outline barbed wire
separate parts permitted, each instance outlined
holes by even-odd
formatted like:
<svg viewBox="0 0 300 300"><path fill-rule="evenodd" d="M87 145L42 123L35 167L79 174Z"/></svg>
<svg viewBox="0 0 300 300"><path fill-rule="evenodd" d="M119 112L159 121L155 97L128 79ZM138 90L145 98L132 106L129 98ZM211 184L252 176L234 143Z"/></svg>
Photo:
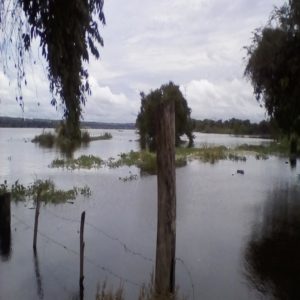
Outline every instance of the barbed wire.
<svg viewBox="0 0 300 300"><path fill-rule="evenodd" d="M195 299L195 291L194 284L193 280L192 275L189 269L185 263L184 260L178 257L176 257L175 260L181 262L181 263L184 267L189 277L189 279L191 283L192 290L193 300Z"/></svg>
<svg viewBox="0 0 300 300"><path fill-rule="evenodd" d="M88 226L104 236L109 239L116 242L122 247L124 251L131 254L132 255L137 256L148 262L154 263L154 259L147 256L137 251L130 248L126 243L119 239L120 238L115 237L89 222L85 222L85 225ZM60 219L74 223L80 223L80 221L78 220L73 219L61 216L58 215L48 209L44 207L43 209L55 217Z"/></svg>
<svg viewBox="0 0 300 300"><path fill-rule="evenodd" d="M85 224L96 231L100 233L109 239L118 243L122 248L126 252L139 257L148 262L154 263L154 259L146 256L139 252L135 251L128 247L126 243L108 233L94 225L86 221ZM84 257L87 263L103 271L124 282L129 283L135 286L142 288L144 284L141 284L119 275L108 268L99 264L90 258L85 255ZM79 257L79 252L75 250L68 247L62 243L39 231L38 230L38 234L45 238L49 241L61 247ZM188 275L191 284L193 300L195 299L195 287L192 276L191 272L182 258L176 257L176 261L180 262L183 266ZM46 211L53 216L60 219L73 223L80 224L80 221L78 220L58 215L53 212L45 207L43 207L43 210ZM33 227L25 222L21 219L12 214L12 215L17 221L24 224L28 228L33 229Z"/></svg>
<svg viewBox="0 0 300 300"><path fill-rule="evenodd" d="M118 274L106 267L101 265L85 255L84 257L86 262L93 266L98 268L114 277L123 282L132 284L133 285L142 288L143 284L134 281ZM80 256L79 252L75 250L70 248L62 243L52 238L46 234L39 231L38 230L38 234L54 244L61 247L62 248L76 256ZM34 228L26 222L12 213L12 217L27 227L33 230Z"/></svg>

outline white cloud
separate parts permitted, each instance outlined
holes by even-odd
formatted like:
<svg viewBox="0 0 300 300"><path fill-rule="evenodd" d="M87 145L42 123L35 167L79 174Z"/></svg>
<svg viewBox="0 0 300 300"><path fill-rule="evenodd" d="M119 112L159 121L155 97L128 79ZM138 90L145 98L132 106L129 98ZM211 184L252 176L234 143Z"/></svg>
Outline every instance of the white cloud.
<svg viewBox="0 0 300 300"><path fill-rule="evenodd" d="M193 110L193 116L197 118L205 117L214 119L237 117L259 120L265 117L264 112L254 99L250 85L243 78L243 57L245 53L242 47L250 43L251 33L255 28L265 24L274 5L282 5L284 0L236 0L232 1L222 0L155 0L151 1L129 0L125 2L120 0L106 0L104 7L107 24L101 31L104 41L104 48L100 49L101 60L90 59L89 71L91 78L92 93L83 109L85 120L91 120L115 122L134 122L139 109L139 91L147 91L154 89L171 80L180 85L186 87L188 101ZM62 117L62 111L57 112L49 105L51 98L48 91L48 82L42 68L34 67L34 73L30 71L29 85L24 92L25 109L24 114L28 117ZM0 85L0 103L1 115L20 115L20 109L14 100L15 96L14 79L10 86L2 73Z"/></svg>
<svg viewBox="0 0 300 300"><path fill-rule="evenodd" d="M100 86L94 77L90 78L90 83L92 91L92 96L88 100L85 107L83 109L83 114L86 120L96 121L101 122L132 122L136 117L137 103L134 101L130 101L127 96L122 93L113 93L109 86Z"/></svg>
<svg viewBox="0 0 300 300"><path fill-rule="evenodd" d="M221 119L225 120L231 118L249 119L253 121L259 121L265 117L264 109L262 109L255 100L252 93L252 89L248 84L241 80L235 79L231 81L226 81L215 84L205 79L198 81L193 80L184 86L181 86L181 90L185 95L192 110L192 117L198 119L212 118L216 120Z"/></svg>

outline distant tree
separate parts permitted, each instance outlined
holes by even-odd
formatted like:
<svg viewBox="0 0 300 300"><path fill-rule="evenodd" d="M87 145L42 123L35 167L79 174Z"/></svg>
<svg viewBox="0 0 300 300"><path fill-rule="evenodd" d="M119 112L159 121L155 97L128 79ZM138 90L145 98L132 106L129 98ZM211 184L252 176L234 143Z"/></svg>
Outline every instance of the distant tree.
<svg viewBox="0 0 300 300"><path fill-rule="evenodd" d="M193 127L193 123L190 116L191 110L188 106L186 99L183 96L178 86L171 82L167 84L163 85L158 89L152 91L147 95L143 92L140 93L141 99L141 109L137 117L136 126L139 131L141 147L143 149L147 147L151 150L155 150L155 141L156 119L156 111L158 103L162 100L167 101L173 100L175 103L175 125L176 143L177 147L181 142L180 137L185 134L188 138L190 147L193 143L193 136L192 131Z"/></svg>
<svg viewBox="0 0 300 300"><path fill-rule="evenodd" d="M271 118L277 122L279 128L288 134L295 133L300 134L300 0L290 0L279 8L275 8L271 15L270 19L267 26L256 30L253 36L251 45L246 47L247 53L247 63L245 71L245 75L251 80L257 100L262 102Z"/></svg>
<svg viewBox="0 0 300 300"><path fill-rule="evenodd" d="M194 128L195 131L206 133L218 133L225 134L246 135L270 136L274 136L276 132L276 128L272 122L268 121L264 121L264 120L259 123L252 123L248 120L241 120L233 118L232 119L223 121L221 120L216 121L207 119L203 120L193 120Z"/></svg>
<svg viewBox="0 0 300 300"><path fill-rule="evenodd" d="M64 115L66 122L67 136L73 139L80 139L80 130L79 126L82 108L86 101L86 93L90 94L91 90L88 81L88 72L84 63L89 61L89 49L94 57L99 58L99 52L96 44L103 46L103 42L98 29L98 23L106 24L103 12L103 0L0 0L0 23L2 32L1 51L5 51L9 58L14 57L13 63L18 75L18 87L20 91L23 84L27 85L24 64L25 53L30 51L33 40L37 39L43 56L48 64L47 70L50 83L50 90L53 96L51 104L57 106L57 98L60 98L64 106ZM23 107L23 99L20 93L17 99ZM14 56L12 50L11 45L15 46Z"/></svg>

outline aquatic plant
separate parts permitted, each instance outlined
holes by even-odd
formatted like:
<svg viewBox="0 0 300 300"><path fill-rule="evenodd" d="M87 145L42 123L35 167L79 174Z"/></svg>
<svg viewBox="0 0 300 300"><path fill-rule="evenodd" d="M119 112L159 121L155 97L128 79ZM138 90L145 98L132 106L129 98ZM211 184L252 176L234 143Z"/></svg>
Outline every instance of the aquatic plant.
<svg viewBox="0 0 300 300"><path fill-rule="evenodd" d="M104 140L108 140L112 139L112 134L108 132L105 132L104 134L97 136L90 137L89 140L90 141Z"/></svg>
<svg viewBox="0 0 300 300"><path fill-rule="evenodd" d="M55 131L55 134L48 132L44 132L41 134L34 137L31 141L37 144L42 147L49 148L57 147L62 153L71 154L78 148L82 146L85 146L92 141L103 140L107 140L112 139L111 133L105 132L104 134L97 136L92 136L86 131L81 131L79 139L70 139L64 132L64 127L59 126Z"/></svg>
<svg viewBox="0 0 300 300"><path fill-rule="evenodd" d="M138 179L138 175L136 174L132 174L130 170L129 172L129 175L124 177L119 177L119 181L120 180L124 182L126 182L136 180Z"/></svg>
<svg viewBox="0 0 300 300"><path fill-rule="evenodd" d="M200 148L177 148L176 151L176 155L180 157L185 157L191 159L198 159L204 162L214 163L220 160L228 159L228 149L224 146L219 146L209 147L205 145Z"/></svg>
<svg viewBox="0 0 300 300"><path fill-rule="evenodd" d="M27 186L18 182L20 180L16 180L9 189L6 179L0 186L0 194L7 192L11 193L12 200L17 202L22 201L29 199L37 200L36 199L39 194L40 201L46 203L52 203L54 204L63 203L69 200L74 200L79 193L85 197L88 197L92 194L90 189L86 184L83 188L79 187L73 187L72 189L66 190L57 189L53 181L49 179L44 180L36 180L32 183Z"/></svg>
<svg viewBox="0 0 300 300"><path fill-rule="evenodd" d="M43 147L52 148L53 147L55 143L55 139L56 139L54 134L50 132L43 132L42 134L35 136L32 140L33 143L37 143L41 146Z"/></svg>
<svg viewBox="0 0 300 300"><path fill-rule="evenodd" d="M236 146L236 150L241 151L245 151L254 152L255 154L274 155L288 155L289 153L289 144L286 140L282 140L278 142L273 142L266 144L259 145L255 145L243 144L237 147Z"/></svg>
<svg viewBox="0 0 300 300"><path fill-rule="evenodd" d="M51 168L65 168L74 170L75 169L83 169L100 168L103 164L104 166L104 161L100 158L96 156L92 155L82 155L76 159L71 158L67 159L54 159L50 165Z"/></svg>
<svg viewBox="0 0 300 300"><path fill-rule="evenodd" d="M117 160L109 159L108 163L107 161L107 166L111 168L115 168L123 166L134 166L138 167L141 171L142 174L156 174L157 170L156 161L156 154L152 152L146 151L131 151L128 153L123 153L119 154L119 159ZM181 156L176 156L175 161L176 168L177 167L181 167L186 165L187 163L186 158Z"/></svg>

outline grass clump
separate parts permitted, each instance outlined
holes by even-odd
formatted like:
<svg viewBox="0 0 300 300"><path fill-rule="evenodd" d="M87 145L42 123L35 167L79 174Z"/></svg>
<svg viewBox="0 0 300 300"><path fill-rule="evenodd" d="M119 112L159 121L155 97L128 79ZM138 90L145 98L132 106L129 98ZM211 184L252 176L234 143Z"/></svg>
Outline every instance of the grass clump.
<svg viewBox="0 0 300 300"><path fill-rule="evenodd" d="M220 160L228 159L228 149L224 146L220 146L210 147L204 146L200 148L178 148L176 149L176 153L179 157L183 157L191 159L198 159L204 162L214 163Z"/></svg>
<svg viewBox="0 0 300 300"><path fill-rule="evenodd" d="M20 184L18 180L13 183L9 189L6 179L0 186L0 194L10 192L13 200L17 202L26 200L31 199L36 200L37 196L40 195L40 200L45 203L49 203L56 204L63 203L69 200L74 200L79 193L85 197L89 197L91 194L91 190L87 185L82 188L80 187L73 187L72 189L66 190L57 189L53 181L49 179L46 180L37 180L33 183L27 186Z"/></svg>
<svg viewBox="0 0 300 300"><path fill-rule="evenodd" d="M71 158L67 159L56 159L51 162L50 167L55 168L65 168L74 170L75 169L85 169L100 168L104 163L104 161L100 158L96 156L92 155L82 155L76 159Z"/></svg>
<svg viewBox="0 0 300 300"><path fill-rule="evenodd" d="M100 289L100 285L97 286L96 300L125 300L124 295L124 290L123 286L121 286L114 292L111 290L107 290L106 283L105 281Z"/></svg>
<svg viewBox="0 0 300 300"><path fill-rule="evenodd" d="M114 168L122 166L129 166L129 167L134 165L140 169L141 173L153 175L157 173L156 158L156 154L152 152L146 151L131 151L128 153L122 153L119 155L119 159L115 161L112 159L109 160L107 165L111 168ZM188 163L187 162L185 158L181 156L176 156L175 161L175 163L176 167L180 167L184 166Z"/></svg>
<svg viewBox="0 0 300 300"><path fill-rule="evenodd" d="M139 295L137 300L183 300L186 298L180 298L178 295L178 289L176 290L174 295L172 294L165 296L160 296L156 295L154 285L154 277L152 274L151 279L147 286L145 284L140 288ZM125 300L125 295L124 288L122 285L114 292L111 290L107 290L106 283L105 281L100 289L100 285L97 286L96 300Z"/></svg>
<svg viewBox="0 0 300 300"><path fill-rule="evenodd" d="M281 142L272 142L268 144L262 145L253 145L243 144L235 148L239 151L253 152L257 154L261 155L265 157L268 155L276 155L281 154L288 155L289 153L289 146L288 142L284 141L279 141Z"/></svg>

